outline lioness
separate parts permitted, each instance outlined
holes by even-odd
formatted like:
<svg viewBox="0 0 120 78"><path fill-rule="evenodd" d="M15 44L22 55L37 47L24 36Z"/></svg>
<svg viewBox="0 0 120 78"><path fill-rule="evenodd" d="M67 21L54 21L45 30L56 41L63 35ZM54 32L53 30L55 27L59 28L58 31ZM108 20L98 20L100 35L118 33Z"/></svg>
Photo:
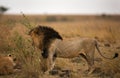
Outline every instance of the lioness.
<svg viewBox="0 0 120 78"><path fill-rule="evenodd" d="M10 74L15 72L14 68L16 65L15 60L17 60L10 55L6 56L4 56L0 55L0 75L5 75Z"/></svg>

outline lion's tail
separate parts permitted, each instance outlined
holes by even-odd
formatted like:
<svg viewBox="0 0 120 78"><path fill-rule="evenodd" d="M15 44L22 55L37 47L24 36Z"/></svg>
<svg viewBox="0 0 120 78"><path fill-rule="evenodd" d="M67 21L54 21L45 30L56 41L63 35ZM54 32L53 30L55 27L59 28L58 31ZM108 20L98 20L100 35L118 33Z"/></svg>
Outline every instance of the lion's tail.
<svg viewBox="0 0 120 78"><path fill-rule="evenodd" d="M99 49L97 41L96 40L95 45L97 50L101 56L107 59L113 59L117 57L118 57L118 53L115 53L113 57L112 58L108 57L106 57L103 55L102 54L100 50Z"/></svg>

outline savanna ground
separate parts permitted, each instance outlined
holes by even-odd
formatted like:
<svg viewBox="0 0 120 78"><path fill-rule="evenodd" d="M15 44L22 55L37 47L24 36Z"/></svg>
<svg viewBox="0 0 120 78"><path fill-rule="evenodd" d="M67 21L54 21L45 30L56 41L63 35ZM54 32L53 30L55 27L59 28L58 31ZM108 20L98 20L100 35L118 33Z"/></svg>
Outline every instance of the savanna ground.
<svg viewBox="0 0 120 78"><path fill-rule="evenodd" d="M17 59L19 62L19 66L20 64L21 71L13 74L7 75L1 75L0 78L120 78L120 57L117 58L113 60L108 60L101 57L97 52L96 50L95 55L95 65L97 69L90 75L85 74L84 72L87 68L87 64L85 60L80 57L72 58L74 59L69 59L57 58L56 62L55 69L58 72L54 75L44 75L41 71L41 66L42 64L39 58L40 56L40 52L38 51L34 51L34 49L31 44L31 39L28 34L28 33L30 26L29 27L28 22L32 25L31 26L43 25L52 27L56 30L61 34L63 38L84 37L95 38L98 40L100 49L102 53L103 54L108 57L112 57L112 55L116 52L120 54L120 16L116 15L117 16L105 15L93 16L67 15L38 15L34 16L30 15L29 16L25 15L28 17L28 20L23 16L22 15L16 16L18 15L1 15L0 18L0 54L5 54L5 55L9 54L13 54Z"/></svg>

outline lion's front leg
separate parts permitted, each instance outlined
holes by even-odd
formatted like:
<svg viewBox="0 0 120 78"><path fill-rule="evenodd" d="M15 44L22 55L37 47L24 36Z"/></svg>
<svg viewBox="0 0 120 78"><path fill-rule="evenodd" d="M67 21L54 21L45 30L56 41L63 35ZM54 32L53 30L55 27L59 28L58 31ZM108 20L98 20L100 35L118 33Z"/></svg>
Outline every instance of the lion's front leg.
<svg viewBox="0 0 120 78"><path fill-rule="evenodd" d="M54 57L53 58L54 55L53 54L49 54L48 58L47 59L47 64L46 62L47 66L47 72L46 70L45 74L49 74L50 72L51 71L52 71L55 65L55 60L53 59Z"/></svg>

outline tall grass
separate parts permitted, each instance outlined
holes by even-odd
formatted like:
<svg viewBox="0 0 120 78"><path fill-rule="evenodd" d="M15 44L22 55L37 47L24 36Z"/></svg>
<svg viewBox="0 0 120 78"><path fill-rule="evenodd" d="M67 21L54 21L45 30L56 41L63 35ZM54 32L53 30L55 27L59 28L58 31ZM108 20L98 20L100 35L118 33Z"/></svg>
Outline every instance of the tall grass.
<svg viewBox="0 0 120 78"><path fill-rule="evenodd" d="M13 52L16 57L17 57L17 61L18 59L22 66L22 74L21 72L22 75L18 77L27 78L39 78L40 75L42 75L41 68L40 53L41 52L35 52L33 46L32 48L31 43L29 39L24 39L21 35L16 32L15 32L12 40L13 40L15 46Z"/></svg>
<svg viewBox="0 0 120 78"><path fill-rule="evenodd" d="M17 58L21 64L22 68L21 70L22 70L20 74L15 74L17 75L12 76L12 78L39 78L43 77L42 72L42 66L45 66L45 64L42 64L40 58L40 53L39 51L35 51L31 44L31 38L25 33L30 29L35 26L35 20L38 19L37 22L36 20L37 25L41 25L50 26L54 28L56 30L65 38L82 37L88 37L92 38L96 37L99 38L100 41L106 41L111 43L120 42L120 35L119 37L120 29L120 22L118 21L113 20L109 20L102 18L97 19L97 17L84 17L74 17L74 19L72 19L73 15L72 17L66 17L64 18L67 19L67 21L53 21L55 20L49 21L46 18L48 17L43 16L43 18L38 16L34 17L31 16L29 21L33 25L29 26L31 25L28 26L28 24L23 17L15 16L17 17L13 18L10 16L4 16L2 21L1 19L0 22L0 44L0 53L6 53L4 54L10 53L14 54ZM103 65L105 65L106 66L102 66L102 70L106 72L109 72L106 70L110 70L117 72L115 71L120 71L118 68L117 70L117 66L119 67L119 59L116 59L116 60L108 62L109 61L104 60ZM60 60L58 60L58 67L60 64L62 68L63 67L69 66L68 68L72 67L71 69L77 68L78 66L73 65L69 62L63 61L64 59ZM59 15L59 17L55 16L56 20L57 20L57 18L61 19ZM42 20L44 19L47 21L38 21L38 20ZM119 75L116 75L116 77L119 77ZM115 65L112 64L112 63L117 64ZM76 73L78 77L79 74ZM64 64L64 63L68 63L69 64ZM69 22L69 18L70 18L70 20ZM118 49L117 53L119 51ZM113 53L113 52L114 51L110 52ZM82 66L81 63L80 65ZM104 67L109 67L107 68ZM51 20L50 18L49 20ZM53 78L55 78L54 76Z"/></svg>

